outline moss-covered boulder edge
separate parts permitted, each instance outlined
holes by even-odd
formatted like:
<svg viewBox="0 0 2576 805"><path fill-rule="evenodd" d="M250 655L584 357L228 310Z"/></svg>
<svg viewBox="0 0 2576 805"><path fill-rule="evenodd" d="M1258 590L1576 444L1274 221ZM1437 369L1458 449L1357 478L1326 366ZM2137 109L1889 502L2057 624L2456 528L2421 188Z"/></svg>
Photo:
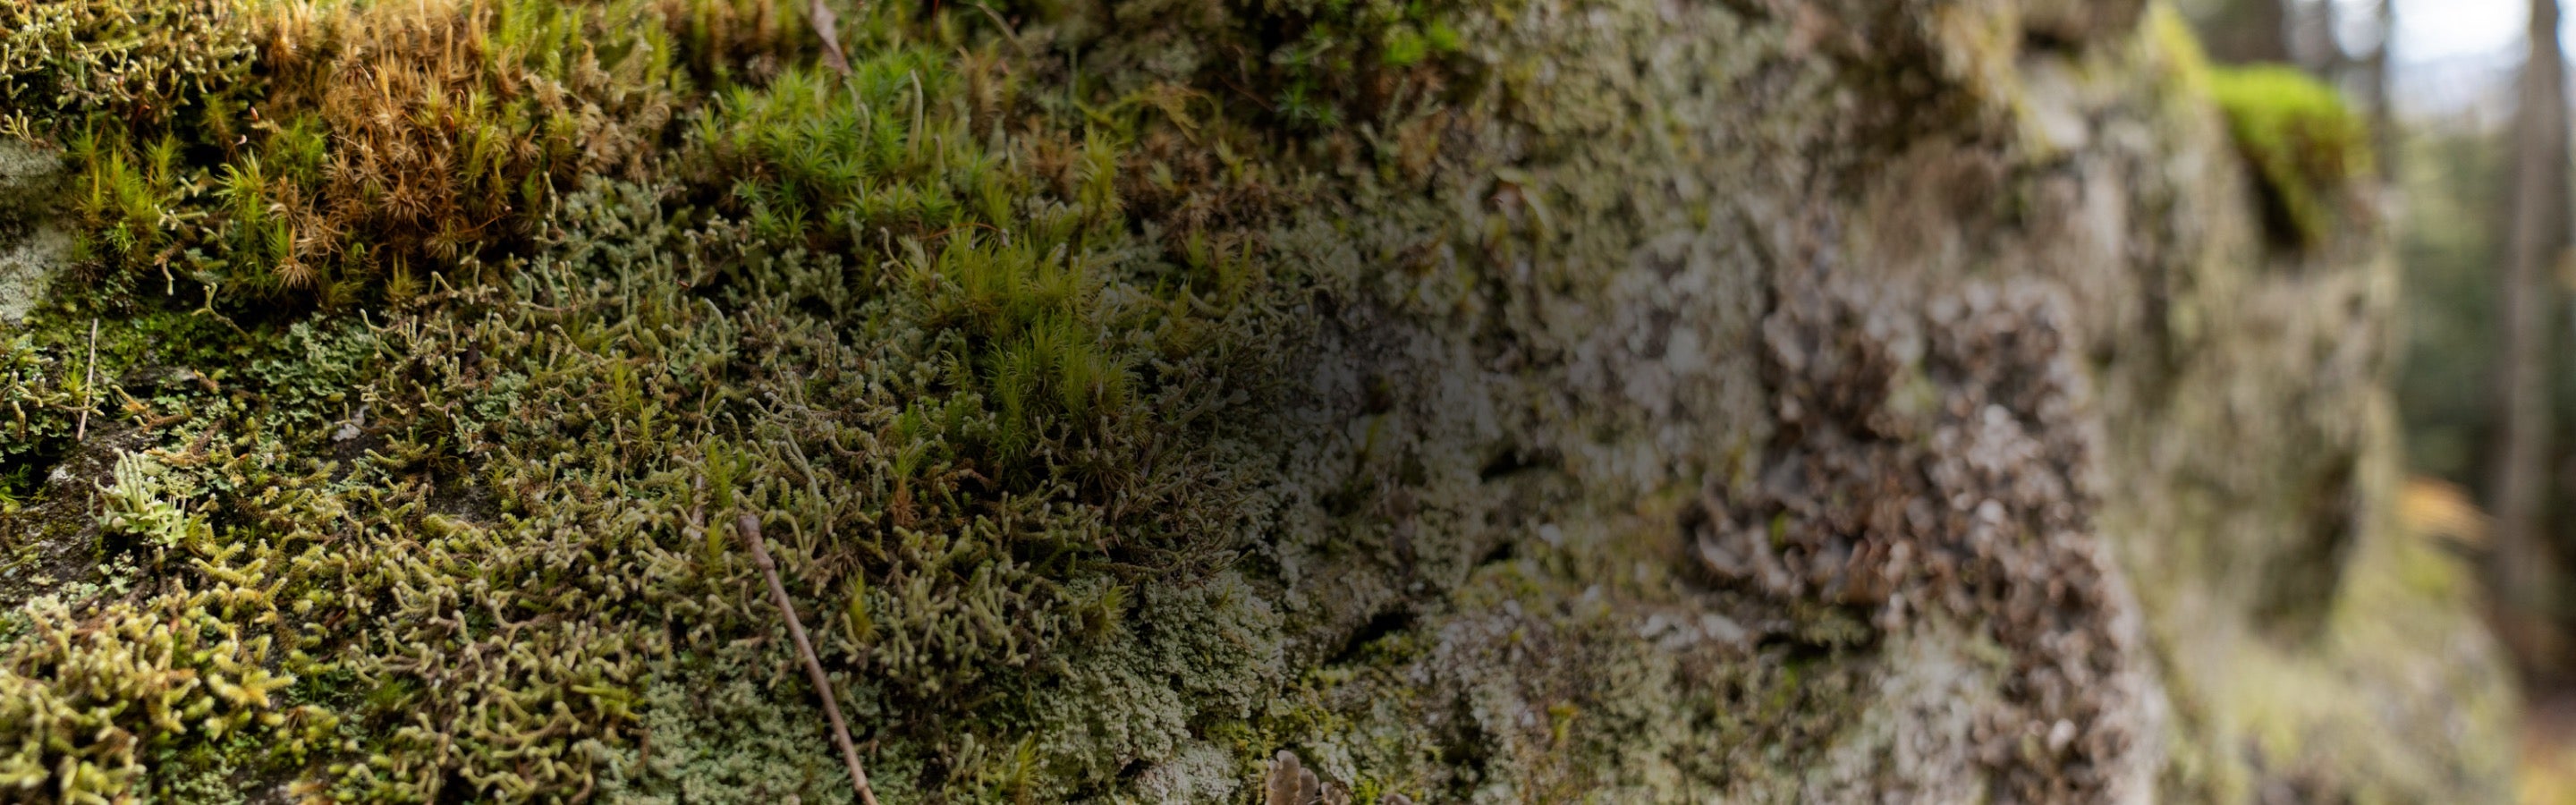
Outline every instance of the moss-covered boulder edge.
<svg viewBox="0 0 2576 805"><path fill-rule="evenodd" d="M2179 24L2139 3L1416 2L891 4L552 0L37 0L0 9L0 130L40 149L7 162L0 289L42 287L42 301L0 323L0 636L0 792L59 801L823 801L850 793L778 614L726 522L757 516L888 801L1250 801L1272 753L1293 748L1338 797L1490 802L2215 797L2276 785L2404 799L2472 792L2496 758L2492 663L2468 643L2427 672L2383 655L2461 626L2457 585L2355 596L2384 529L2315 530L2301 499L2347 500L2384 481L2385 429L2312 426L2292 404L2223 468L2135 446L2148 434L2225 435L2205 399L2370 399L2379 364L2365 348L2347 372L2281 372L2234 332L2369 339L2386 312L2368 268L2267 275L2251 198ZM2248 597L2241 577L2322 551L2324 593ZM2368 739L2440 722L2456 746L2392 762ZM2453 680L2389 693L2412 708L2364 710L2332 696L2386 679ZM2349 645L2346 609L2403 608ZM2333 291L2373 304L2274 305ZM2263 695L2314 681L2316 700Z"/></svg>

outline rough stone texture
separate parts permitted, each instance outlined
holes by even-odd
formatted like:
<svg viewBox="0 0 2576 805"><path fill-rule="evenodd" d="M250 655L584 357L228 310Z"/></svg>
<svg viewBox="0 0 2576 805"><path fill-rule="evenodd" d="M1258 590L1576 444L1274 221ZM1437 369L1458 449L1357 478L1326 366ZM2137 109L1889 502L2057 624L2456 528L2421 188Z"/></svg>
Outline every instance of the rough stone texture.
<svg viewBox="0 0 2576 805"><path fill-rule="evenodd" d="M18 326L44 294L52 276L66 256L72 241L59 227L44 225L55 193L59 192L61 166L54 156L14 141L0 139L0 325Z"/></svg>
<svg viewBox="0 0 2576 805"><path fill-rule="evenodd" d="M2499 797L2509 695L2449 559L2386 528L2394 460L2383 383L2395 286L2366 212L2351 211L2343 242L2319 256L2268 251L2247 180L2195 84L2199 58L2172 22L2129 4L1532 4L1464 35L1514 101L1447 133L1443 152L1486 167L1437 179L1426 197L1369 197L1344 227L1303 242L1316 263L1377 265L1324 292L1307 420L1322 437L1291 443L1279 593L1292 616L1324 624L1297 636L1297 662L1323 665L1368 624L1407 623L1418 635L1395 660L1327 690L1353 725L1308 753L1343 778L1417 763L1422 784L1495 801L1908 800L2093 801ZM1422 752L1423 745L1484 747L1469 758Z"/></svg>

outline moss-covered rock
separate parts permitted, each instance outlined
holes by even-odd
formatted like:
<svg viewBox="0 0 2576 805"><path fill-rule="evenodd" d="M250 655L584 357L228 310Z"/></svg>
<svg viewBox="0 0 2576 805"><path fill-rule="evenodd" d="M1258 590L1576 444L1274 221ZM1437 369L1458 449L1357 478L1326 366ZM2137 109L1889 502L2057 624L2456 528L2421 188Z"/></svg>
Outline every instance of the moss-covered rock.
<svg viewBox="0 0 2576 805"><path fill-rule="evenodd" d="M1446 3L811 5L732 0L250 3L136 0L131 19L179 20L143 40L84 4L39 4L0 62L13 125L67 165L66 204L1 233L68 232L45 300L0 343L0 530L12 554L0 743L20 795L200 801L227 789L294 801L774 801L848 796L781 618L725 523L757 518L882 794L899 801L1246 801L1281 748L1357 801L2119 800L2238 795L2257 785L2409 800L2477 792L2484 742L2379 764L2408 735L2495 736L2495 681L2476 641L2453 643L2449 678L2390 677L2403 651L2466 619L2458 589L2382 584L2403 549L2364 507L2388 466L2378 399L2384 263L2270 273L2239 163L2169 12L2132 3L1664 4L1607 0ZM2327 680L2406 705L2370 711L2330 695L2259 707L2269 686ZM2358 615L2400 605L2418 616L2391 632Z"/></svg>

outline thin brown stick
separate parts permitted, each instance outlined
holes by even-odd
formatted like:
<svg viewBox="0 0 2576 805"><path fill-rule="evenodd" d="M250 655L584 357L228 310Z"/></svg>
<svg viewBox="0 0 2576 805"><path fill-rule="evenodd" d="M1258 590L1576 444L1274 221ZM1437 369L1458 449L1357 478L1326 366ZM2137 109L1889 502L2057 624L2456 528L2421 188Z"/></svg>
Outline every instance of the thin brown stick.
<svg viewBox="0 0 2576 805"><path fill-rule="evenodd" d="M1014 26L1006 20L988 5L981 1L970 4L979 9L999 26L1014 49L1024 56L1028 55L1027 49L1020 39Z"/></svg>
<svg viewBox="0 0 2576 805"><path fill-rule="evenodd" d="M790 634L813 685L821 698L836 742L850 773L860 799L866 805L877 805L845 721L838 707L836 694L783 586L762 536L758 517L744 512L737 520L737 528L750 549L754 563L761 571L777 606L785 616Z"/></svg>
<svg viewBox="0 0 2576 805"><path fill-rule="evenodd" d="M86 422L90 409L93 405L96 370L96 345L99 323L94 317L89 330L88 363L83 390L83 404L77 418L75 440L80 441L85 440Z"/></svg>

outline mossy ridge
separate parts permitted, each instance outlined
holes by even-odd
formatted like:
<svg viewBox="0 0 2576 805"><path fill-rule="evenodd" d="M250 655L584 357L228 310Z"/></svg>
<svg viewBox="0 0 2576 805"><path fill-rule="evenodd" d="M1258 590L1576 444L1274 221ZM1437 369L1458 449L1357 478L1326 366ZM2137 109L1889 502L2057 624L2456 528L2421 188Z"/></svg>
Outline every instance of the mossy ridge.
<svg viewBox="0 0 2576 805"><path fill-rule="evenodd" d="M2324 245L2340 223L2353 216L2343 208L2375 169L2369 124L2349 110L2336 91L2293 67L2255 66L2242 68L2212 68L2207 73L2210 92L2227 118L2231 135L2258 180L2271 229L2287 244L2306 251Z"/></svg>

